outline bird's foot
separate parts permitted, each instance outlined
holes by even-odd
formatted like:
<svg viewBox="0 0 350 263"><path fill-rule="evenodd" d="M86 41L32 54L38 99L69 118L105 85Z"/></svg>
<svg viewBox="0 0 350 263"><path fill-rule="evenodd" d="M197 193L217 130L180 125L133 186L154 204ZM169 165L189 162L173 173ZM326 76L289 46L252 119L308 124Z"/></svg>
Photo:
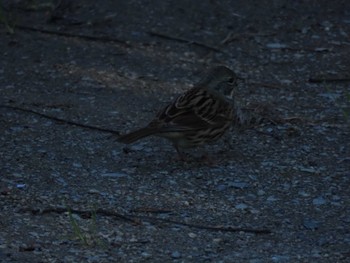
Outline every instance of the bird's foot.
<svg viewBox="0 0 350 263"><path fill-rule="evenodd" d="M208 165L211 166L218 164L218 161L213 158L209 155L205 153L206 154L204 154L200 157L200 161L203 162Z"/></svg>

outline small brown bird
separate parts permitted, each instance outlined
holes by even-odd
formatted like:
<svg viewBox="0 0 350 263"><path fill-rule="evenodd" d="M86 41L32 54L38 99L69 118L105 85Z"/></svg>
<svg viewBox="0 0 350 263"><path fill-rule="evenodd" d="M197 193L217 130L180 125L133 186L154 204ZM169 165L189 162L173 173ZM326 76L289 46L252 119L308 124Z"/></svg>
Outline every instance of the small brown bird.
<svg viewBox="0 0 350 263"><path fill-rule="evenodd" d="M240 121L242 118L240 109L235 102L233 95L234 88L237 86L237 76L233 71L224 66L218 66L211 69L200 82L191 89L178 97L171 103L158 113L156 117L145 127L125 135L119 136L118 141L122 143L129 144L145 137L153 135L163 137L169 139L173 144L180 157L183 158L180 148L186 148L196 146L213 141L221 137L229 128L233 124Z"/></svg>

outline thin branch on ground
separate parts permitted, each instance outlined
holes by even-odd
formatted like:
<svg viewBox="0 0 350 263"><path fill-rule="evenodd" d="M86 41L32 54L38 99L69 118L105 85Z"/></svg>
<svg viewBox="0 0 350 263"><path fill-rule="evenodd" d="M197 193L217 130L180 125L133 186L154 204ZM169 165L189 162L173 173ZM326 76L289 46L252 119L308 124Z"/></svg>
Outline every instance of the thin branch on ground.
<svg viewBox="0 0 350 263"><path fill-rule="evenodd" d="M148 35L159 37L164 39L173 40L179 42L186 43L192 45L194 45L211 50L217 52L223 53L223 51L218 48L214 47L204 43L184 38L167 35L165 34L152 31L151 31L147 33L150 34Z"/></svg>
<svg viewBox="0 0 350 263"><path fill-rule="evenodd" d="M292 116L294 117L288 117L284 118L280 117L273 118L269 117L263 117L263 119L268 120L271 124L275 125L288 123L296 121L297 122L304 123L312 125L315 125L315 123L310 121L310 120L300 117L296 116Z"/></svg>
<svg viewBox="0 0 350 263"><path fill-rule="evenodd" d="M4 105L0 105L0 108L5 108L14 110L28 113L32 114L48 119L52 120L59 123L64 123L69 125L73 125L78 127L87 128L87 129L100 131L120 136L120 132L118 131L93 126L87 125L72 121L63 119L56 117L52 116L42 113L29 109L27 109L15 106Z"/></svg>
<svg viewBox="0 0 350 263"><path fill-rule="evenodd" d="M221 42L222 45L224 45L237 40L241 40L254 37L264 37L273 36L277 34L273 32L269 33L238 33L230 32Z"/></svg>
<svg viewBox="0 0 350 263"><path fill-rule="evenodd" d="M72 209L68 209L63 207L50 207L44 209L26 208L20 209L19 212L29 212L34 215L38 215L54 213L58 213L60 214L69 212L81 215L86 218L92 217L92 214L105 216L110 217L114 217L134 224L141 225L143 220L155 224L159 223L164 223L174 225L180 225L198 229L217 231L224 232L241 232L259 234L269 234L273 232L268 229L262 229L244 228L228 226L215 226L198 224L190 223L168 219L153 217L149 216L127 215L121 214L114 211L107 210L103 209L97 209L96 211Z"/></svg>
<svg viewBox="0 0 350 263"><path fill-rule="evenodd" d="M16 25L17 30L18 29L43 33L46 34L57 35L61 36L79 38L87 40L105 42L111 42L121 44L125 46L130 47L131 45L125 41L114 37L104 36L97 36L82 34L77 34L48 29L43 29L30 26L22 25Z"/></svg>
<svg viewBox="0 0 350 263"><path fill-rule="evenodd" d="M308 46L300 47L294 47L281 45L280 47L276 47L270 48L266 47L263 49L268 50L277 50L288 51L305 52L315 52L319 53L324 52L330 52L334 49L330 48L324 47L306 47Z"/></svg>
<svg viewBox="0 0 350 263"><path fill-rule="evenodd" d="M272 231L268 229L262 229L244 228L228 226L222 226L218 225L218 226L205 225L190 223L183 222L174 220L161 218L146 216L138 216L136 217L154 223L157 221L159 222L178 225L186 226L192 228L207 230L226 232L241 232L259 234L268 234L272 233Z"/></svg>
<svg viewBox="0 0 350 263"><path fill-rule="evenodd" d="M326 77L312 77L307 80L311 83L315 83L332 82L345 82L350 81L350 77L349 76L341 77L342 76L336 77L338 76L332 77L328 77L324 76Z"/></svg>
<svg viewBox="0 0 350 263"><path fill-rule="evenodd" d="M282 88L280 84L265 83L255 82L249 82L247 83L248 85L259 86L273 89L280 89Z"/></svg>
<svg viewBox="0 0 350 263"><path fill-rule="evenodd" d="M159 214L166 213L170 213L173 211L169 209L156 208L148 207L141 207L139 208L138 208L130 210L130 212L143 213L152 213Z"/></svg>
<svg viewBox="0 0 350 263"><path fill-rule="evenodd" d="M23 208L18 211L21 212L29 212L33 214L34 215L39 215L55 213L61 214L71 212L69 213L74 213L79 215L83 217L84 218L91 218L93 214L98 214L106 216L111 216L116 217L125 221L137 224L140 224L140 220L131 217L112 211L107 210L99 209L93 211L87 210L81 210L62 207L50 207L42 209L32 208L27 207L29 208Z"/></svg>

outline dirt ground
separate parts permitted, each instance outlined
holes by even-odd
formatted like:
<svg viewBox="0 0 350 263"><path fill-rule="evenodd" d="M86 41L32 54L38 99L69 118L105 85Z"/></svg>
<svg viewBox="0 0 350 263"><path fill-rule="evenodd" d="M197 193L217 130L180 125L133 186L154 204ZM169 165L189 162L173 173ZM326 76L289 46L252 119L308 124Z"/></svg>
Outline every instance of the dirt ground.
<svg viewBox="0 0 350 263"><path fill-rule="evenodd" d="M333 262L350 262L350 257L350 31L350 1L121 1L30 1L2 1L0 36L0 262ZM256 113L268 121L245 129L234 129L218 142L212 145L187 151L191 160L187 162L176 161L176 151L167 140L151 137L126 147L116 141L117 135L146 125L161 107L199 80L202 71L216 64L223 64L234 70L242 79L237 97L245 109ZM205 151L216 161L212 165L199 159Z"/></svg>

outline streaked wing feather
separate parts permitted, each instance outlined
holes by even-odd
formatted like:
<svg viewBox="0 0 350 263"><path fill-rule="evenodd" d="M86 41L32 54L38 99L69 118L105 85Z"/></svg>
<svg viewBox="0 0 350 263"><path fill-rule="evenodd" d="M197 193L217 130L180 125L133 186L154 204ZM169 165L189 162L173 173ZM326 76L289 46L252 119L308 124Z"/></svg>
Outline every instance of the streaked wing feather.
<svg viewBox="0 0 350 263"><path fill-rule="evenodd" d="M153 123L157 125L161 130L162 132L173 131L179 131L190 130L203 129L215 126L228 121L227 112L227 107L226 102L222 101L222 99L216 97L205 89L200 87L197 87L192 89L180 96L171 104L158 114L157 118Z"/></svg>

